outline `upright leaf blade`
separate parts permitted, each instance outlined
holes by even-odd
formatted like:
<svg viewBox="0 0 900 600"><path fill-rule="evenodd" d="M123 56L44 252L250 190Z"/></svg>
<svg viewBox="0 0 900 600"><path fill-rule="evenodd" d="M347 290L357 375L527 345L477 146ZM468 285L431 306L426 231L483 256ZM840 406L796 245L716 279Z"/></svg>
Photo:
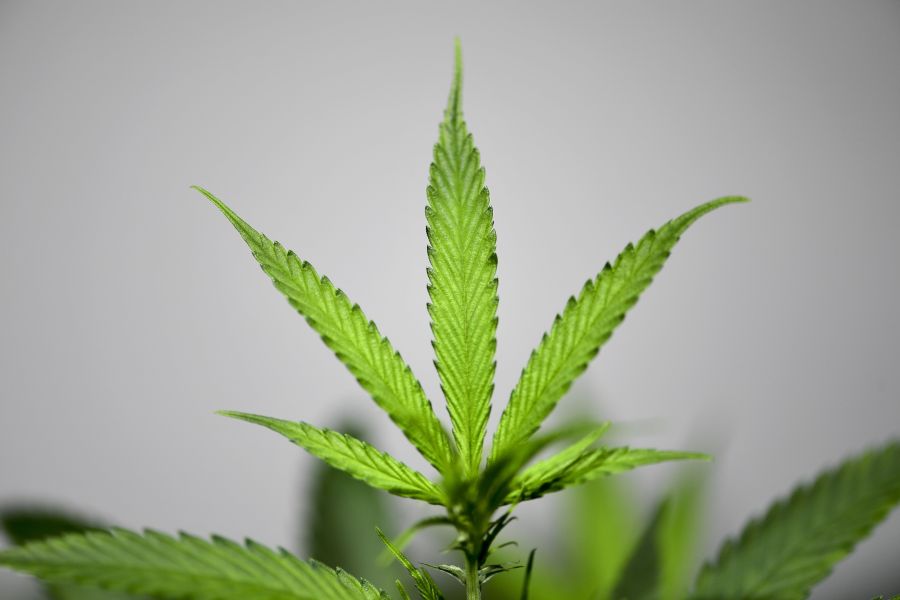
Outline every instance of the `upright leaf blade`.
<svg viewBox="0 0 900 600"><path fill-rule="evenodd" d="M657 537L660 559L659 600L682 600L687 597L699 563L699 546L704 533L703 519L709 480L709 469L699 469L707 465L691 465L680 475L667 498Z"/></svg>
<svg viewBox="0 0 900 600"><path fill-rule="evenodd" d="M657 541L659 528L668 504L664 501L657 505L649 522L629 559L612 595L615 600L657 600L660 574L661 560Z"/></svg>
<svg viewBox="0 0 900 600"><path fill-rule="evenodd" d="M253 542L243 546L217 536L211 542L185 534L177 538L149 530L142 534L120 529L110 531L67 535L0 553L0 564L34 575L51 582L82 584L176 600L371 600L387 600L387 596L367 583L316 562L304 562L284 551L273 551Z"/></svg>
<svg viewBox="0 0 900 600"><path fill-rule="evenodd" d="M566 497L567 564L571 564L575 574L571 583L572 593L566 597L596 600L613 600L612 592L624 569L635 545L639 530L637 509L638 495L630 480L623 478L603 478L574 489Z"/></svg>
<svg viewBox="0 0 900 600"><path fill-rule="evenodd" d="M325 277L320 277L311 264L301 260L291 251L287 251L277 242L273 242L250 226L220 200L204 189L196 188L215 204L238 231L267 275L273 280L275 286L335 353L379 406L388 414L425 458L441 472L447 471L452 454L447 437L422 388L410 369L386 338L381 336L375 324L368 320L358 305L354 304Z"/></svg>
<svg viewBox="0 0 900 600"><path fill-rule="evenodd" d="M304 422L296 422L231 411L221 411L220 414L266 427L282 435L330 465L374 487L382 489L399 496L426 501L432 504L444 504L442 491L423 475L393 457L354 437L327 429L321 429Z"/></svg>
<svg viewBox="0 0 900 600"><path fill-rule="evenodd" d="M457 40L454 79L430 170L426 212L428 238L430 315L437 369L453 425L453 433L466 472L471 475L477 472L480 466L494 380L498 297L496 273L496 236L493 226L493 214L478 151L462 117L462 74L461 51Z"/></svg>
<svg viewBox="0 0 900 600"><path fill-rule="evenodd" d="M797 487L789 497L777 501L762 518L751 521L738 538L727 541L714 562L705 566L698 577L693 597L697 600L717 600L724 598L798 600L807 597L812 587L827 576L837 562L845 557L900 501L900 441L895 441L846 461L836 468L823 472L812 484Z"/></svg>
<svg viewBox="0 0 900 600"><path fill-rule="evenodd" d="M658 231L650 231L634 246L630 245L619 255L613 265L607 264L597 276L585 284L577 298L571 296L562 314L557 316L551 328L531 356L512 393L493 440L491 460L533 434L575 380L585 369L662 267L681 235L700 217L721 206L747 200L740 197L724 197L699 206L662 226Z"/></svg>

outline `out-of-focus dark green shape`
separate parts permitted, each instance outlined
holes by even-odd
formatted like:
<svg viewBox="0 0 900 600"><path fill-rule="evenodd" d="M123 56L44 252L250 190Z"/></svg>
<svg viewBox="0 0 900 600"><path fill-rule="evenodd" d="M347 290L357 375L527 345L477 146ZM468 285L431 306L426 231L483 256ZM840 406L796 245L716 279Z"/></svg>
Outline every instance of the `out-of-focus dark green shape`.
<svg viewBox="0 0 900 600"><path fill-rule="evenodd" d="M658 596L660 600L682 600L687 597L693 579L700 565L700 553L701 541L706 532L706 524L703 518L709 497L710 471L689 464L677 479L668 497L657 537L660 559L660 566Z"/></svg>
<svg viewBox="0 0 900 600"><path fill-rule="evenodd" d="M71 533L83 533L105 529L105 525L95 520L79 516L67 511L43 507L37 507L21 504L0 509L0 529L12 544L18 546ZM48 597L54 600L139 600L137 596L68 584L46 584L45 589Z"/></svg>
<svg viewBox="0 0 900 600"><path fill-rule="evenodd" d="M662 500L655 509L652 519L645 529L612 594L612 598L619 600L657 600L660 575L660 549L657 543L661 523L667 510L669 500Z"/></svg>
<svg viewBox="0 0 900 600"><path fill-rule="evenodd" d="M578 574L571 583L576 597L606 600L610 597L636 541L640 526L637 511L637 495L628 479L607 478L570 492L570 497L566 523L566 538L571 540L567 553L568 559Z"/></svg>
<svg viewBox="0 0 900 600"><path fill-rule="evenodd" d="M697 567L698 543L702 529L700 518L704 502L707 479L705 473L687 468L676 481L671 490L658 504L634 551L628 561L613 594L604 597L614 600L682 600L687 596L690 581Z"/></svg>
<svg viewBox="0 0 900 600"><path fill-rule="evenodd" d="M366 579L381 589L392 589L400 571L395 566L388 568L377 561L384 548L376 533L376 527L389 532L395 532L394 521L391 514L388 494L371 487L324 463L317 462L313 472L309 492L311 501L306 518L302 520L300 546L305 549L305 554L332 567L340 567L351 573ZM368 437L362 428L348 424L336 429L363 440Z"/></svg>
<svg viewBox="0 0 900 600"><path fill-rule="evenodd" d="M531 573L530 599L535 600L556 600L563 598L577 600L684 600L698 564L698 542L702 529L700 521L708 480L705 469L684 469L656 506L643 527L637 509L640 498L632 482L626 478L608 478L571 490L564 498L561 538L563 545L557 553L545 553L546 558ZM501 600L518 600L521 584L513 578L499 579L489 590L490 598Z"/></svg>

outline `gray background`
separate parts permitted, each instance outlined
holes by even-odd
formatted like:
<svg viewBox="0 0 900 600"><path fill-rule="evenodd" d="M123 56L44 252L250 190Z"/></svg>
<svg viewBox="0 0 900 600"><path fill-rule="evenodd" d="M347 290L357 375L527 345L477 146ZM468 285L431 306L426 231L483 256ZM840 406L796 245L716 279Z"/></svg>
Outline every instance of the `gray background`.
<svg viewBox="0 0 900 600"><path fill-rule="evenodd" d="M635 443L674 447L714 445L718 455L708 551L797 480L900 431L898 190L900 179L900 2L709 2L489 4L4 2L0 5L0 268L3 310L0 314L0 500L43 499L103 514L123 525L221 534L292 546L299 486L312 461L271 433L211 415L216 408L234 408L328 425L349 411L379 427L379 444L422 466L341 366L266 282L232 229L187 186L200 183L218 194L256 226L294 248L324 271L375 319L438 399L425 312L424 193L429 155L448 88L453 35L465 42L467 116L485 161L496 214L501 298L496 402L503 403L532 347L566 298L630 240L702 200L743 193L756 202L712 214L690 231L657 281L574 390L601 416L632 423ZM816 592L815 598L857 598L899 591L900 514L895 514ZM0 590L25 589L25 579L3 572ZM641 480L648 490L671 471L658 466Z"/></svg>

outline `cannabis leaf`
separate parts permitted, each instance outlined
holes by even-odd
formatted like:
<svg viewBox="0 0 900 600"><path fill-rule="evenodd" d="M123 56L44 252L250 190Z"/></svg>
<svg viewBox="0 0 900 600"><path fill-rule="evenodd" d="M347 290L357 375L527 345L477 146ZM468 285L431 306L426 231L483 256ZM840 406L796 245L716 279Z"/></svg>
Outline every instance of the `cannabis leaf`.
<svg viewBox="0 0 900 600"><path fill-rule="evenodd" d="M325 277L320 277L311 264L301 260L291 251L287 251L277 242L273 242L250 226L220 200L204 189L195 187L217 206L238 231L263 269L272 279L276 287L336 354L380 407L384 409L426 459L442 473L449 467L452 454L447 437L419 383L399 354L385 337L381 336L375 324L368 320L358 305L354 304Z"/></svg>
<svg viewBox="0 0 900 600"><path fill-rule="evenodd" d="M101 524L89 519L55 509L24 506L6 506L0 512L0 529L13 545L20 545L70 533L80 533L105 529Z"/></svg>
<svg viewBox="0 0 900 600"><path fill-rule="evenodd" d="M645 529L632 554L629 559L612 595L615 600L656 600L659 583L660 569L660 555L657 541L658 533L666 508L666 501L658 504L649 523Z"/></svg>
<svg viewBox="0 0 900 600"><path fill-rule="evenodd" d="M660 557L659 600L682 600L687 597L695 573L699 564L699 547L705 527L702 518L705 507L705 499L709 481L709 470L698 470L699 465L695 465L686 470L678 479L672 490L664 501L663 511L656 540Z"/></svg>
<svg viewBox="0 0 900 600"><path fill-rule="evenodd" d="M217 536L209 541L183 533L177 538L149 530L141 534L122 529L114 529L107 532L71 534L0 553L0 564L35 575L51 582L82 584L115 590L181 600L365 600L389 600L384 593L340 570L334 570L316 562L303 562L284 550L274 551L251 541L244 546Z"/></svg>
<svg viewBox="0 0 900 600"><path fill-rule="evenodd" d="M806 598L811 588L829 574L834 564L840 560L883 519L900 500L900 442L896 441L847 460L838 467L822 473L812 484L798 487L789 497L776 502L761 519L751 521L738 538L725 542L716 561L705 566L698 577L693 598L697 600L718 600L724 598L792 600Z"/></svg>
<svg viewBox="0 0 900 600"><path fill-rule="evenodd" d="M319 428L304 422L295 422L257 415L231 411L219 411L220 414L266 427L282 435L330 465L374 487L382 489L399 496L422 500L434 504L446 504L442 491L421 474L393 457L354 437L327 429Z"/></svg>
<svg viewBox="0 0 900 600"><path fill-rule="evenodd" d="M443 596L430 574L426 570L418 568L395 546L391 543L381 530L377 528L376 533L393 556L406 568L413 580L420 595L423 600L444 600ZM406 592L398 580L398 587L403 595L406 596Z"/></svg>
<svg viewBox="0 0 900 600"><path fill-rule="evenodd" d="M56 509L28 506L13 506L0 509L0 528L12 544L18 546L67 534L104 530L106 528L99 522ZM47 584L46 588L47 596L54 600L139 600L135 596L71 584Z"/></svg>
<svg viewBox="0 0 900 600"><path fill-rule="evenodd" d="M700 500L705 480L696 473L688 472L657 505L649 522L625 566L611 598L615 600L683 600L687 595L699 534L698 519L702 504Z"/></svg>
<svg viewBox="0 0 900 600"><path fill-rule="evenodd" d="M554 458L539 462L523 471L514 481L513 490L507 498L507 502L512 502L529 500L604 476L624 472L640 467L675 460L708 460L709 456L701 453L647 449L634 449L626 447L590 449L568 460L557 463Z"/></svg>
<svg viewBox="0 0 900 600"><path fill-rule="evenodd" d="M431 167L426 206L428 253L431 266L428 270L430 303L428 307L434 339L435 363L453 425L453 433L466 473L472 475L479 471L493 388L497 323L496 234L493 228L493 214L478 151L462 117L462 66L460 45L457 39L454 77Z"/></svg>
<svg viewBox="0 0 900 600"><path fill-rule="evenodd" d="M628 245L612 265L607 264L595 278L586 282L577 298L571 296L562 314L557 316L549 333L544 335L538 347L531 355L510 398L493 439L491 461L535 432L573 382L583 371L651 282L654 276L662 267L681 235L700 217L721 206L747 200L741 197L724 197L699 206L662 226L658 231L651 230L635 245Z"/></svg>
<svg viewBox="0 0 900 600"><path fill-rule="evenodd" d="M367 580L381 589L392 589L398 569L379 563L379 556L384 548L377 536L372 534L378 526L390 531L396 530L390 497L381 491L323 462L315 462L308 486L303 486L304 495L308 493L309 504L299 517L298 541L304 555L313 557L326 564L339 566ZM358 439L367 440L367 429L356 425L355 421L344 421L338 429Z"/></svg>

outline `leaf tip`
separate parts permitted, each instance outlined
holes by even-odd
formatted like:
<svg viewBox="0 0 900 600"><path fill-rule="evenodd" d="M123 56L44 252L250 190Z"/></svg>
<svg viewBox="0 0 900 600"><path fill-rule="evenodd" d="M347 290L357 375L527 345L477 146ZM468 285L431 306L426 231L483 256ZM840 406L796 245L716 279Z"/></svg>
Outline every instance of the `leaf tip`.
<svg viewBox="0 0 900 600"><path fill-rule="evenodd" d="M217 415L248 422L255 423L259 423L259 418L255 415L238 411L228 410L218 410L214 412Z"/></svg>
<svg viewBox="0 0 900 600"><path fill-rule="evenodd" d="M461 41L458 35L454 40L454 65L453 76L445 117L448 122L454 122L461 117L462 72L463 71Z"/></svg>

